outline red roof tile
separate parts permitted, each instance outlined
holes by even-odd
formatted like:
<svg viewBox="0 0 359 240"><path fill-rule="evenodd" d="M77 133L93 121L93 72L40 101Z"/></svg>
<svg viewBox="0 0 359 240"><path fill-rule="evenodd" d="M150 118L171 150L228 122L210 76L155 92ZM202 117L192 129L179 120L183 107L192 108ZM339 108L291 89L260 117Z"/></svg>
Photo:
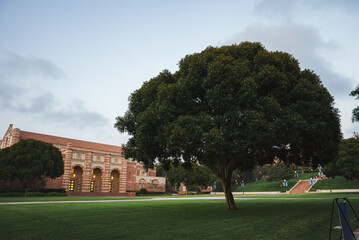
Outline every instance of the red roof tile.
<svg viewBox="0 0 359 240"><path fill-rule="evenodd" d="M103 144L99 143L85 141L61 137L48 135L36 133L24 131L20 130L20 139L33 139L37 140L54 144L63 145L67 145L70 141L73 147L76 147L89 149L105 151L109 152L122 153L122 148L118 146L110 145Z"/></svg>

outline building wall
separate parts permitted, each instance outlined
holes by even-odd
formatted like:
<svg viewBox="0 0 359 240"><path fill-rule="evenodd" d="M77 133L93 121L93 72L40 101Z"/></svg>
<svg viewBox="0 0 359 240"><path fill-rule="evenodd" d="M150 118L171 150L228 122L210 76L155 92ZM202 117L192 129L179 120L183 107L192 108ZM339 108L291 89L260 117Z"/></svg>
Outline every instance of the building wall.
<svg viewBox="0 0 359 240"><path fill-rule="evenodd" d="M34 133L26 132L24 139L31 138L51 143L61 151L64 162L64 174L60 177L56 179L47 179L46 188L65 188L66 191L76 191L85 192L98 191L102 193L107 193L111 190L120 193L125 193L131 191L138 191L143 187L150 191L161 192L165 191L165 177L156 177L156 169L151 169L145 170L143 164L139 162L125 159L122 155L122 151L120 147L94 143L77 140ZM0 142L0 148L8 147L18 142L22 138L21 130L17 128L13 129L13 125L11 123L3 138ZM114 149L112 152L107 149Z"/></svg>

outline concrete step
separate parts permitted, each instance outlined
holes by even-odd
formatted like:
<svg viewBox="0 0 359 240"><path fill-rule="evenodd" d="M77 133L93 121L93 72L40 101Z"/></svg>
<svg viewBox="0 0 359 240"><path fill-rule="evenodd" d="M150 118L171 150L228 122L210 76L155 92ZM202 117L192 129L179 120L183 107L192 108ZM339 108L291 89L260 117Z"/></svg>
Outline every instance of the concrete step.
<svg viewBox="0 0 359 240"><path fill-rule="evenodd" d="M310 184L308 180L300 180L300 182L292 189L291 189L290 193L304 193L309 190L312 185Z"/></svg>

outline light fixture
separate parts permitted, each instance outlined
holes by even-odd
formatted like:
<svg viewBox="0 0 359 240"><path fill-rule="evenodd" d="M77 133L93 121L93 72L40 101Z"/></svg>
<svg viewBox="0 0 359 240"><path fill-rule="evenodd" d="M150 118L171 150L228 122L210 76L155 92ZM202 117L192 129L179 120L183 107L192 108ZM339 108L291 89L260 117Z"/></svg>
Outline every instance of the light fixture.
<svg viewBox="0 0 359 240"><path fill-rule="evenodd" d="M93 175L93 178L96 178L96 175Z"/></svg>
<svg viewBox="0 0 359 240"><path fill-rule="evenodd" d="M73 178L74 177L77 175L73 174Z"/></svg>

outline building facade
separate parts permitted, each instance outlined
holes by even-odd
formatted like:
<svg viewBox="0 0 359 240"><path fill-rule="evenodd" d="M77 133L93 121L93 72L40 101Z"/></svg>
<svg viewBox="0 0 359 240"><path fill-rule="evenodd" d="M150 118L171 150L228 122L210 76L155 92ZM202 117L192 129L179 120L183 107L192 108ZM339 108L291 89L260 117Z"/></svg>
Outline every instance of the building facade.
<svg viewBox="0 0 359 240"><path fill-rule="evenodd" d="M56 147L61 151L64 163L64 174L60 177L56 179L47 179L46 188L64 188L69 194L78 195L91 195L91 193L97 193L97 195L132 195L128 193L139 191L144 187L147 191L160 192L164 192L166 179L163 177L156 177L156 169L151 169L145 170L142 163L132 160L125 159L122 154L122 148L118 146L109 145L79 140L24 131L14 127L11 123L2 140L0 140L0 149L8 147L18 142L22 139L33 139L53 144Z"/></svg>

